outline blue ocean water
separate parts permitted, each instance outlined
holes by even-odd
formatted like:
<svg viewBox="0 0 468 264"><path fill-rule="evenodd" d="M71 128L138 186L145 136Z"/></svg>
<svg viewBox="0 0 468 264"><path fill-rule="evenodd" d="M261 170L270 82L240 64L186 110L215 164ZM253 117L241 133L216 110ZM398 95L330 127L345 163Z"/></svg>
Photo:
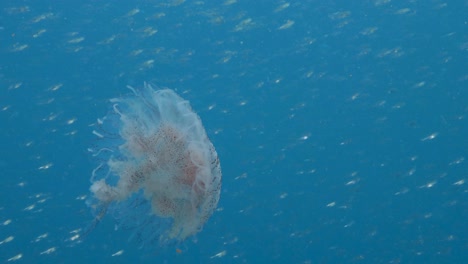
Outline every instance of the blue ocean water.
<svg viewBox="0 0 468 264"><path fill-rule="evenodd" d="M22 1L3 0L0 8L0 262L35 263L425 263L463 263L468 261L468 167L466 159L468 147L468 72L467 1L408 1L386 0L360 1L249 1L245 0L201 1L168 0L158 1ZM85 203L95 162L87 150L94 142L93 124L110 111L109 99L127 94L127 85L142 86L144 81L175 90L190 103L199 115L219 155L223 174L221 198L216 211L196 236L173 248L142 252L126 230L116 230L112 217L107 217L79 244L74 236L94 219Z"/></svg>

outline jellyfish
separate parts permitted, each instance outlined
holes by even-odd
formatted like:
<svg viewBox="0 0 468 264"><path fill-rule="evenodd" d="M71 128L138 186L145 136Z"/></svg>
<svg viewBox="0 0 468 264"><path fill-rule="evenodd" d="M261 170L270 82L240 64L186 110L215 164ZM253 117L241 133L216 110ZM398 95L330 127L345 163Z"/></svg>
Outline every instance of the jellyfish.
<svg viewBox="0 0 468 264"><path fill-rule="evenodd" d="M93 170L91 178L90 197L86 202L95 214L95 218L90 227L86 229L86 233L93 229L105 215L112 215L119 227L132 230L132 237L137 239L143 246L173 242L181 242L200 231L215 209L219 200L221 184L221 170L217 152L207 136L200 118L192 109L188 101L183 99L170 89L154 90L151 85L145 83L143 88L139 89L128 87L132 92L129 96L111 99L112 107L111 113L97 122L99 128L92 132L98 137L99 146L90 150L93 156L100 161L98 166Z"/></svg>

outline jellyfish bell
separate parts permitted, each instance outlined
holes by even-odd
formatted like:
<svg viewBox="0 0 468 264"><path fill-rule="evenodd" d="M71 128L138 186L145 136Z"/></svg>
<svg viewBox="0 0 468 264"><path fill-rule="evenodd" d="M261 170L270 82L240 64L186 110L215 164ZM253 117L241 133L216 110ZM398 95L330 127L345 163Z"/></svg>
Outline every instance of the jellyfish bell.
<svg viewBox="0 0 468 264"><path fill-rule="evenodd" d="M106 161L93 171L90 202L88 204L96 214L95 222L99 222L102 217L110 212L120 225L132 229L143 244L164 243L168 241L182 241L200 231L215 209L219 200L221 184L221 170L219 160L214 147L208 138L198 115L192 111L189 102L181 98L173 91L168 89L156 91L146 83L142 89L135 89L129 86L133 93L126 97L110 100L113 104L113 123L119 139L113 141L114 145L107 143L105 152L102 148L95 148L94 155ZM103 135L107 134L98 131L94 134ZM107 122L104 117L101 122Z"/></svg>

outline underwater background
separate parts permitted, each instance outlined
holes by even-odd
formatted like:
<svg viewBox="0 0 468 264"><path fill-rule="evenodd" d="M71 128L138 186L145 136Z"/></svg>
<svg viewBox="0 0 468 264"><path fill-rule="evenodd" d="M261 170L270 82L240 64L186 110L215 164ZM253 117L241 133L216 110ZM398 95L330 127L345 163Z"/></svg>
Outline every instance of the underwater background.
<svg viewBox="0 0 468 264"><path fill-rule="evenodd" d="M208 1L173 0L153 1L25 1L1 0L0 9L0 263L343 263L464 263L468 261L468 36L468 1L412 0L327 1L311 0L296 1L240 0ZM109 100L130 93L126 86L142 87L145 81L159 88L171 88L187 100L198 114L219 156L223 175L220 202L201 232L178 245L143 252L131 238L132 230L116 230L112 217L106 216L86 238L78 242L75 235L91 223L94 217L85 202L89 194L91 172L97 164L88 150L97 138L92 133L96 120L108 114L112 106Z"/></svg>

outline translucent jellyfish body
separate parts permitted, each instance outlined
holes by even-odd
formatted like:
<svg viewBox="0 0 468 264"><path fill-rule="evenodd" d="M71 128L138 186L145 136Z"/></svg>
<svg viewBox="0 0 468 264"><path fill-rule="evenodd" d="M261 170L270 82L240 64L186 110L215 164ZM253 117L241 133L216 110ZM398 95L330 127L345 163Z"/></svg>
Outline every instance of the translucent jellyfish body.
<svg viewBox="0 0 468 264"><path fill-rule="evenodd" d="M134 92L127 97L112 99L113 112L99 121L99 128L93 132L102 142L99 147L92 149L93 156L103 162L93 171L91 190L92 195L88 202L96 216L93 227L107 214L111 214L117 221L119 226L134 229L134 236L144 245L157 243L164 244L170 241L182 241L200 230L216 208L220 196L221 180L221 169L217 154L207 135L198 115L192 111L189 102L183 99L173 91L168 89L155 91L150 85L146 84L142 89L130 89Z"/></svg>

